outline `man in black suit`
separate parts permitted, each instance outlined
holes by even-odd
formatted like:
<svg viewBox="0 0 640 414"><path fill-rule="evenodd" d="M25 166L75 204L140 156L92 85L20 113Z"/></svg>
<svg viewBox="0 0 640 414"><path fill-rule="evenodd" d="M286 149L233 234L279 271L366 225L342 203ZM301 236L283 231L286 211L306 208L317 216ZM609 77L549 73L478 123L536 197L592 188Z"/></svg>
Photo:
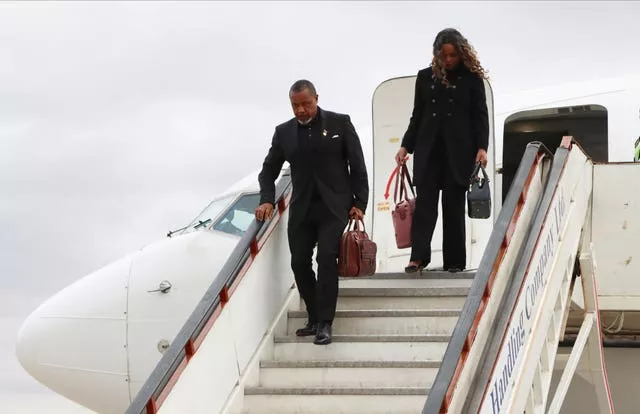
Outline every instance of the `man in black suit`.
<svg viewBox="0 0 640 414"><path fill-rule="evenodd" d="M306 305L308 316L307 325L295 331L298 336L316 336L314 343L320 345L329 344L332 340L331 325L335 314L338 292L338 271L337 262L340 240L349 218L362 219L367 206L369 193L367 172L360 140L348 115L323 110L317 106L318 97L314 85L306 80L299 80L292 85L289 96L295 117L276 127L272 142L259 176L261 199L255 218L262 221L273 216L275 197L275 182L285 160L290 163L293 189L288 222L288 236L291 255L291 265L299 292ZM312 253L317 243L318 274L317 281L312 268Z"/></svg>

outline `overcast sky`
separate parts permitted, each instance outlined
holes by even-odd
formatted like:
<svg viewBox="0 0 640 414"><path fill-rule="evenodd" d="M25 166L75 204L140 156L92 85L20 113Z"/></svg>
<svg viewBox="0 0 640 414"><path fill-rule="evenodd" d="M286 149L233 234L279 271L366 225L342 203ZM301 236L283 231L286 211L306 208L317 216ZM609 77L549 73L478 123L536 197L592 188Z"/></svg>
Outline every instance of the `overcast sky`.
<svg viewBox="0 0 640 414"><path fill-rule="evenodd" d="M16 332L24 318L42 301L82 276L161 237L195 217L214 195L260 166L276 124L292 117L286 93L293 80L309 77L317 86L322 107L350 114L370 154L371 96L376 85L393 76L412 75L428 64L433 36L445 26L456 26L472 41L490 74L495 95L557 83L633 73L640 65L636 44L640 36L640 4L632 2L486 2L482 3L390 2L317 3L288 1L275 3L151 2L22 3L5 1L0 4L0 311L0 412L74 412L73 407L25 375L13 356Z"/></svg>

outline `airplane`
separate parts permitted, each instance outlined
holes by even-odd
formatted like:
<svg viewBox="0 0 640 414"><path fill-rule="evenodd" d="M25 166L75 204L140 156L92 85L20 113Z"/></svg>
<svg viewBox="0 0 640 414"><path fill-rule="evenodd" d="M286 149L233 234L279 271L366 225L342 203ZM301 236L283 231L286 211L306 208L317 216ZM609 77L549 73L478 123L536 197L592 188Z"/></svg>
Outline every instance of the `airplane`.
<svg viewBox="0 0 640 414"><path fill-rule="evenodd" d="M98 413L121 413L125 411L206 291L244 233L254 221L254 210L260 200L256 170L214 198L187 226L169 232L167 236L121 258L71 284L40 305L25 321L18 334L16 355L23 368L34 378L57 393ZM507 94L493 98L489 82L485 82L491 125L488 172L493 196L494 219L498 213L527 143L533 140L543 142L552 152L565 134L575 136L595 162L626 162L639 159L638 141L633 140L639 133L640 77L621 77L568 84ZM387 239L393 239L390 211L393 202L388 186L394 168L393 157L412 110L414 75L386 80L374 92L374 107L387 104L391 109L379 112L371 128L375 150L366 162L370 168L371 198L365 226L379 246L380 271L400 271L408 260L408 251L396 249ZM474 230L468 232L469 268L477 267L494 220L487 220L480 223L468 223ZM434 266L439 262L439 219L434 236Z"/></svg>

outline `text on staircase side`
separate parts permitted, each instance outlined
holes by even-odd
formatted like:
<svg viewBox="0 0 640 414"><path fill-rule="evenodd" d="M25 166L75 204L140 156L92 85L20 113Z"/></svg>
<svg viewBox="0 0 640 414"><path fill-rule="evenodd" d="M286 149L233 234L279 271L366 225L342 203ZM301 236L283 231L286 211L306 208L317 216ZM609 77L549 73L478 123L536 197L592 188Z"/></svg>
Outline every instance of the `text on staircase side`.
<svg viewBox="0 0 640 414"><path fill-rule="evenodd" d="M550 266L557 250L560 233L564 227L567 208L565 196L562 186L559 186L552 202L550 212L546 218L530 263L525 275L524 286L517 300L513 315L508 327L507 334L503 342L489 382L488 395L485 395L480 412L489 412L489 407L493 414L501 413L504 407L503 402L510 397L514 382L513 374L522 362L520 358L532 328L532 318L536 313L539 303L540 295L548 280Z"/></svg>

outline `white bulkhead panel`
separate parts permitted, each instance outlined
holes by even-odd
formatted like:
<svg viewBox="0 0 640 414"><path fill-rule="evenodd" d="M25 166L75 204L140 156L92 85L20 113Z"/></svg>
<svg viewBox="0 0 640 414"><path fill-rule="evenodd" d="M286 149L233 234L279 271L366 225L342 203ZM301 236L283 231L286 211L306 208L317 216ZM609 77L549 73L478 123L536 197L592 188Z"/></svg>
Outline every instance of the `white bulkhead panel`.
<svg viewBox="0 0 640 414"><path fill-rule="evenodd" d="M598 267L597 284L600 310L621 310L636 311L640 309L640 252L637 241L640 233L640 165L636 163L623 164L595 165L594 170L592 229L595 256Z"/></svg>

